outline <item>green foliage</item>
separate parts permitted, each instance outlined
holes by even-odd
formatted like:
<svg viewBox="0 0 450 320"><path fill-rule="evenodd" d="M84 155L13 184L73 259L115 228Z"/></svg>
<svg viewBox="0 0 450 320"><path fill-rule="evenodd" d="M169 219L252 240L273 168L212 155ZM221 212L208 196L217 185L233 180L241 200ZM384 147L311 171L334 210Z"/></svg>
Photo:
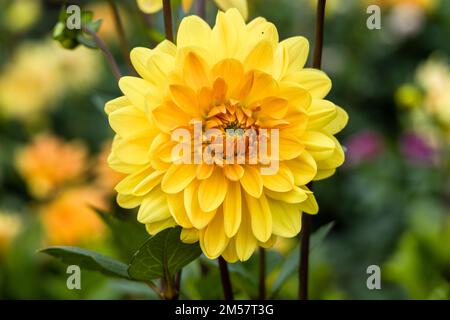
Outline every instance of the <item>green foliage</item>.
<svg viewBox="0 0 450 320"><path fill-rule="evenodd" d="M166 279L171 278L185 266L200 256L201 250L198 244L186 244L181 242L180 238L181 228L169 228L157 234L149 239L135 254L130 263L128 273L132 278L145 281L148 280L161 278Z"/></svg>
<svg viewBox="0 0 450 320"><path fill-rule="evenodd" d="M89 11L81 11L80 15L81 29L69 29L67 26L67 22L71 15L67 11L65 6L63 6L60 12L59 19L53 30L53 39L57 40L64 48L68 49L72 49L76 48L80 44L93 49L97 48L96 44L91 37L87 36L83 29L87 29L94 33L98 31L101 25L101 20L93 21L94 17L93 12Z"/></svg>
<svg viewBox="0 0 450 320"><path fill-rule="evenodd" d="M97 271L110 276L121 277L121 278L130 279L127 271L128 267L126 264L93 251L75 247L63 246L55 246L42 249L40 252L48 254L59 259L66 264L71 265L77 265L88 270Z"/></svg>

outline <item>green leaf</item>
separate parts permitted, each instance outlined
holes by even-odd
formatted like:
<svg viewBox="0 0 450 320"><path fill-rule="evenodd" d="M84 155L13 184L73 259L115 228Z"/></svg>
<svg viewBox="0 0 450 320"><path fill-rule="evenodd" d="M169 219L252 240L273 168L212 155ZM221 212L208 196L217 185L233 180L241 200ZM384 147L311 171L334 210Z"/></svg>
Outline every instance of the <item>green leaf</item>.
<svg viewBox="0 0 450 320"><path fill-rule="evenodd" d="M126 213L128 214L114 213L106 213L93 208L111 230L112 239L121 256L125 261L129 261L138 249L148 240L149 236L145 229L145 226L137 221L135 214Z"/></svg>
<svg viewBox="0 0 450 320"><path fill-rule="evenodd" d="M129 266L128 273L132 278L140 280L148 280L160 278L168 279L172 277L180 270L201 255L201 250L198 244L186 244L181 242L180 238L181 228L169 228L157 234L149 239L135 254Z"/></svg>
<svg viewBox="0 0 450 320"><path fill-rule="evenodd" d="M331 230L334 226L335 223L336 222L332 221L327 224L323 226L321 226L316 232L315 231L311 237L310 244L310 251L321 245Z"/></svg>
<svg viewBox="0 0 450 320"><path fill-rule="evenodd" d="M299 245L297 245L283 263L279 274L277 278L272 286L272 296L276 295L278 291L287 279L294 273L295 273L299 266ZM333 221L321 227L311 236L310 243L310 253L318 246L322 243L334 225L334 221Z"/></svg>
<svg viewBox="0 0 450 320"><path fill-rule="evenodd" d="M76 247L62 246L53 246L40 250L40 252L48 254L61 260L66 264L72 265L77 265L88 270L97 271L110 276L114 276L122 278L130 279L127 271L128 267L126 264L111 258L92 251Z"/></svg>

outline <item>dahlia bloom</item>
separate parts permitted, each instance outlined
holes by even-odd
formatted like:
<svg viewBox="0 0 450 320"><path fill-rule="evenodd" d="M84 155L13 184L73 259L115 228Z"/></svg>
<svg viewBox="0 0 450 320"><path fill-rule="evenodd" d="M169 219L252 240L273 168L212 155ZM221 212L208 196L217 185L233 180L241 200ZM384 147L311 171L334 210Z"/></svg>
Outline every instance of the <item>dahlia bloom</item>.
<svg viewBox="0 0 450 320"><path fill-rule="evenodd" d="M139 207L138 220L145 225L150 235L177 225L182 227L181 240L188 243L199 242L204 254L211 259L222 256L229 262L248 260L258 246L270 247L278 237L293 237L300 233L302 212L317 214L318 207L312 193L306 186L309 182L331 176L344 160L344 153L334 135L346 125L348 117L344 110L324 98L331 88L331 80L321 71L304 67L309 49L308 41L302 37L295 37L279 42L276 26L262 18L256 18L247 25L237 9L231 9L225 12L219 12L213 28L197 16L186 17L180 24L176 44L164 40L155 49L135 48L131 53L132 63L141 77L124 77L118 82L124 96L108 102L105 107L112 128L116 134L108 161L112 168L127 175L116 187L118 203L125 208ZM255 162L235 163L240 152L227 152L211 161L203 159L198 163L180 162L179 154L172 152L180 143L172 138L181 128L195 136L196 123L202 123L202 129L215 129L215 136L201 135L201 144L188 149L194 158L200 148L200 155L224 141L219 139L230 129L255 130L259 136L266 128L271 140L276 129L278 133L278 150L272 150L266 155L258 153ZM278 170L264 175L262 169L267 167L267 159L278 162ZM249 137L235 137L245 141L245 151L250 148ZM227 140L225 144L235 147L237 142Z"/></svg>
<svg viewBox="0 0 450 320"><path fill-rule="evenodd" d="M75 181L81 178L87 167L87 151L83 144L76 142L64 142L55 136L47 135L40 135L31 143L18 151L16 157L16 168L27 184L29 190L36 198L44 198L49 196L58 189L64 186L66 183Z"/></svg>
<svg viewBox="0 0 450 320"><path fill-rule="evenodd" d="M107 204L104 199L104 195L95 188L87 186L68 189L62 192L53 200L41 208L41 219L49 244L54 245L72 245L101 239L105 233L105 227L101 219L94 209L107 210Z"/></svg>

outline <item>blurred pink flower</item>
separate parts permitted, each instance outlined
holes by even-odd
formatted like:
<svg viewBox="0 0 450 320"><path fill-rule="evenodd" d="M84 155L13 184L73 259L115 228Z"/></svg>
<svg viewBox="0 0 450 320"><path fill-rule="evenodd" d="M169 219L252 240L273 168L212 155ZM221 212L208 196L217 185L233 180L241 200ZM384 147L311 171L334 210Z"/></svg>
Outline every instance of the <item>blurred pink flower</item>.
<svg viewBox="0 0 450 320"><path fill-rule="evenodd" d="M361 163L366 162L372 160L376 158L383 152L384 148L384 144L381 136L377 132L370 130L366 130L355 134L349 138L345 144L347 149L346 154L346 162L348 166L355 166Z"/></svg>
<svg viewBox="0 0 450 320"><path fill-rule="evenodd" d="M438 150L429 144L420 134L413 132L409 131L404 133L401 137L399 142L400 146L400 150L406 161L407 161L413 164L429 166L435 165L437 161L438 157Z"/></svg>

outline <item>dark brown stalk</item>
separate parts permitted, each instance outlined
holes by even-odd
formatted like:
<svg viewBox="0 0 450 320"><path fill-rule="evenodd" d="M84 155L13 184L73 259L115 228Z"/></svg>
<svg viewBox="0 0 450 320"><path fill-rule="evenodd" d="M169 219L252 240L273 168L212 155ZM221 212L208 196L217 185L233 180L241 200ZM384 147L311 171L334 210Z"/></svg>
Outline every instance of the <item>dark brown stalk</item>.
<svg viewBox="0 0 450 320"><path fill-rule="evenodd" d="M266 277L266 260L265 249L261 247L259 249L259 299L261 300L265 300L266 298L266 287L265 283Z"/></svg>
<svg viewBox="0 0 450 320"><path fill-rule="evenodd" d="M103 53L111 69L113 74L117 81L122 77L120 70L116 61L110 50L108 48L102 39L93 31L88 28L83 26L82 29L85 33L92 37L93 41L95 42L97 46Z"/></svg>
<svg viewBox="0 0 450 320"><path fill-rule="evenodd" d="M206 0L198 0L197 9L197 15L203 19L204 21L206 18Z"/></svg>
<svg viewBox="0 0 450 320"><path fill-rule="evenodd" d="M171 5L171 1L169 0L163 0L163 7L164 23L165 33L166 39L172 42L173 42L174 39L173 34L172 15Z"/></svg>
<svg viewBox="0 0 450 320"><path fill-rule="evenodd" d="M120 45L123 57L130 68L131 70L131 63L129 54L130 52L129 45L126 36L122 20L116 3L115 0L108 0L108 2L112 11L115 22L115 25L119 38Z"/></svg>
<svg viewBox="0 0 450 320"><path fill-rule="evenodd" d="M221 278L222 288L223 286L224 298L226 300L234 300L234 299L231 282L228 269L227 262L221 257L218 258Z"/></svg>
<svg viewBox="0 0 450 320"><path fill-rule="evenodd" d="M299 300L308 300L308 280L309 252L311 229L311 219L310 215L303 213L302 218L302 231L300 251L299 281ZM315 38L315 45L313 57L313 68L320 69L321 67L323 43L326 0L318 0L316 15ZM310 183L308 188L312 189L312 183Z"/></svg>

